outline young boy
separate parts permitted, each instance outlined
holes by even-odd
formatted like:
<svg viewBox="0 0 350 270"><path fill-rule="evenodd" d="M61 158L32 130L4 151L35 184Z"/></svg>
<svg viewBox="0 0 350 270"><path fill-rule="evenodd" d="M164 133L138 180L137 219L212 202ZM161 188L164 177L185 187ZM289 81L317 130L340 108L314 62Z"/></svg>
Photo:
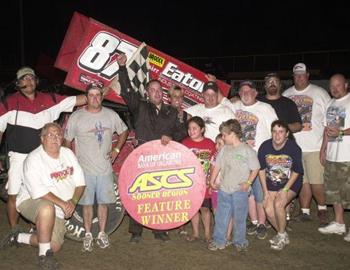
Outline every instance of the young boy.
<svg viewBox="0 0 350 270"><path fill-rule="evenodd" d="M233 217L234 221L234 226L233 243L239 252L246 251L249 243L246 237L246 220L248 212L248 191L258 172L260 167L256 152L248 145L241 141L242 135L241 127L238 121L231 119L220 124L220 129L225 145L219 153L217 157L215 165L210 178L210 185L215 189L219 188L218 197L218 205L215 217L215 224L213 237L213 241L209 244L208 249L213 251L219 249L225 249L226 233L230 218ZM220 187L214 182L220 171L221 175L220 180Z"/></svg>

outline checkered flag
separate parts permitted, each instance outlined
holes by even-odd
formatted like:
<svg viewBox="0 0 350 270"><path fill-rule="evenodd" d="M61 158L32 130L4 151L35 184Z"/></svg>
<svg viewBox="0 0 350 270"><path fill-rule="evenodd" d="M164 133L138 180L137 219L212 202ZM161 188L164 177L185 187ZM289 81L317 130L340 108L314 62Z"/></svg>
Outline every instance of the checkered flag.
<svg viewBox="0 0 350 270"><path fill-rule="evenodd" d="M132 87L135 91L139 91L143 97L146 90L146 85L149 80L150 76L149 74L150 66L148 60L148 51L146 43L142 43L137 50L128 61L126 64L128 72Z"/></svg>
<svg viewBox="0 0 350 270"><path fill-rule="evenodd" d="M131 85L135 92L139 91L143 97L146 90L146 85L150 78L150 74L149 73L150 67L148 59L148 51L146 43L142 43L132 56L127 62L126 66ZM119 74L111 82L108 87L115 91L119 96L120 94Z"/></svg>

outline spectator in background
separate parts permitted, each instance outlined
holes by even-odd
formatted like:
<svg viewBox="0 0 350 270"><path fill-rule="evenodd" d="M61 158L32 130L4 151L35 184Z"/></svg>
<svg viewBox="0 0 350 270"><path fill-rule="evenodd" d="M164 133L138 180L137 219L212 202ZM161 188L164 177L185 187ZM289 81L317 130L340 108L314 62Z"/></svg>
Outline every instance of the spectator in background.
<svg viewBox="0 0 350 270"><path fill-rule="evenodd" d="M173 85L168 91L169 101L171 106L178 110L178 118L181 125L181 130L183 133L181 137L181 141L182 140L188 136L187 129L187 121L189 117L186 111L184 111L183 104L184 95L184 91L181 87L177 85Z"/></svg>
<svg viewBox="0 0 350 270"><path fill-rule="evenodd" d="M197 116L201 117L204 121L206 126L206 137L210 138L214 142L216 137L219 133L219 127L221 123L230 119L234 119L235 117L232 111L227 107L219 103L218 99L219 91L218 85L213 81L209 81L204 84L203 88L202 93L204 100L204 104L198 104L184 110L191 116Z"/></svg>
<svg viewBox="0 0 350 270"><path fill-rule="evenodd" d="M287 123L290 131L294 133L298 132L302 129L301 118L296 105L292 100L281 95L282 91L282 84L279 76L275 73L270 73L265 76L264 81L264 87L266 92L267 93L263 96L258 97L258 100L270 104L274 109L278 117L278 119L282 120Z"/></svg>

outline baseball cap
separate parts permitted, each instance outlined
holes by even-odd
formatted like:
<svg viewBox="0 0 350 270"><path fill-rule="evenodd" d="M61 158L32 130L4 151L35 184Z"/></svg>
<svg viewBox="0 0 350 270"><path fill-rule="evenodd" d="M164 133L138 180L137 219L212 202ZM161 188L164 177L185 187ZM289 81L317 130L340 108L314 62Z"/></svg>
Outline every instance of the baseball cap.
<svg viewBox="0 0 350 270"><path fill-rule="evenodd" d="M216 83L212 81L209 81L205 83L203 87L203 91L202 91L203 93L208 90L210 89L214 91L214 92L218 92L218 88L219 89L217 84Z"/></svg>
<svg viewBox="0 0 350 270"><path fill-rule="evenodd" d="M29 74L30 75L36 76L36 75L33 69L29 67L23 67L19 69L16 74L17 79L19 79L23 77L24 76Z"/></svg>
<svg viewBox="0 0 350 270"><path fill-rule="evenodd" d="M268 73L264 78L264 80L265 82L269 80L271 78L276 78L280 80L280 79L279 75L275 72L271 72L273 73Z"/></svg>
<svg viewBox="0 0 350 270"><path fill-rule="evenodd" d="M303 63L296 63L298 64L294 65L293 70L293 74L303 74L307 73L307 68L305 64Z"/></svg>
<svg viewBox="0 0 350 270"><path fill-rule="evenodd" d="M246 80L242 81L239 85L239 89L244 86L246 86L244 85L248 86L253 89L256 89L256 86L254 82L250 80Z"/></svg>
<svg viewBox="0 0 350 270"><path fill-rule="evenodd" d="M100 91L102 94L103 92L103 86L101 84L97 83L91 83L87 85L86 89L86 93L87 93L92 89L96 89Z"/></svg>

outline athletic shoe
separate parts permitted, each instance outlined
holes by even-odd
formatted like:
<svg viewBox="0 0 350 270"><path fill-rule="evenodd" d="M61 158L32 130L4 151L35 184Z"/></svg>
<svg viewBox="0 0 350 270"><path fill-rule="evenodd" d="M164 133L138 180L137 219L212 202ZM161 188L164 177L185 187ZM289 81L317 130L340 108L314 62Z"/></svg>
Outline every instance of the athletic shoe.
<svg viewBox="0 0 350 270"><path fill-rule="evenodd" d="M218 244L214 241L213 241L209 243L208 248L208 249L212 251L221 250L225 249L225 245L220 245Z"/></svg>
<svg viewBox="0 0 350 270"><path fill-rule="evenodd" d="M334 221L327 225L328 226L318 228L318 231L323 234L336 234L341 235L345 233L346 231L346 229L345 224L340 224Z"/></svg>
<svg viewBox="0 0 350 270"><path fill-rule="evenodd" d="M348 233L344 238L345 241L350 242L350 229L349 227L349 232Z"/></svg>
<svg viewBox="0 0 350 270"><path fill-rule="evenodd" d="M310 215L305 213L302 213L293 219L298 222L307 222L312 221L312 219Z"/></svg>
<svg viewBox="0 0 350 270"><path fill-rule="evenodd" d="M135 244L139 243L141 240L142 239L141 234L137 234L133 233L130 238L129 242Z"/></svg>
<svg viewBox="0 0 350 270"><path fill-rule="evenodd" d="M83 241L83 246L82 251L85 252L91 252L93 249L93 238L91 233L86 233L84 238Z"/></svg>
<svg viewBox="0 0 350 270"><path fill-rule="evenodd" d="M248 235L252 235L256 234L257 228L257 224L254 224L250 222L249 223L247 226L246 231Z"/></svg>
<svg viewBox="0 0 350 270"><path fill-rule="evenodd" d="M271 249L277 250L279 251L283 249L284 249L284 248L288 243L289 245L289 239L287 238L287 234L286 236L278 236L277 241L273 243L271 243Z"/></svg>
<svg viewBox="0 0 350 270"><path fill-rule="evenodd" d="M320 221L319 227L324 227L328 225L329 224L328 219L328 211L326 210L319 210L318 213L319 223Z"/></svg>
<svg viewBox="0 0 350 270"><path fill-rule="evenodd" d="M165 232L157 232L159 233L154 233L154 238L158 240L160 240L164 242L166 242L170 241L170 239L169 235Z"/></svg>
<svg viewBox="0 0 350 270"><path fill-rule="evenodd" d="M229 246L233 245L233 241L229 240L226 240L225 245L225 247L229 247Z"/></svg>
<svg viewBox="0 0 350 270"><path fill-rule="evenodd" d="M236 245L235 247L238 253L242 254L248 251L248 247L249 245L248 244L244 245L240 246L241 245Z"/></svg>
<svg viewBox="0 0 350 270"><path fill-rule="evenodd" d="M267 230L264 224L259 224L256 231L257 238L261 240L265 239L267 236Z"/></svg>
<svg viewBox="0 0 350 270"><path fill-rule="evenodd" d="M19 247L20 244L19 244L17 240L18 238L19 233L22 232L18 229L17 228L13 229L1 240L0 245L0 250L3 249L5 249L14 246Z"/></svg>
<svg viewBox="0 0 350 270"><path fill-rule="evenodd" d="M57 261L54 257L53 254L53 252L50 248L48 251L47 249L46 255L43 255L39 256L38 260L38 264L40 268L40 269L44 269L53 270L59 269L59 265Z"/></svg>
<svg viewBox="0 0 350 270"><path fill-rule="evenodd" d="M266 220L265 225L266 229L270 229L272 227L270 223L268 223L270 222Z"/></svg>
<svg viewBox="0 0 350 270"><path fill-rule="evenodd" d="M104 232L99 232L98 236L96 240L97 245L102 249L104 249L110 246L108 235Z"/></svg>
<svg viewBox="0 0 350 270"><path fill-rule="evenodd" d="M269 240L270 244L275 244L275 246L278 242L280 237L281 236L277 233L273 238ZM289 244L290 242L288 234L286 234L284 238L285 242L285 244Z"/></svg>

